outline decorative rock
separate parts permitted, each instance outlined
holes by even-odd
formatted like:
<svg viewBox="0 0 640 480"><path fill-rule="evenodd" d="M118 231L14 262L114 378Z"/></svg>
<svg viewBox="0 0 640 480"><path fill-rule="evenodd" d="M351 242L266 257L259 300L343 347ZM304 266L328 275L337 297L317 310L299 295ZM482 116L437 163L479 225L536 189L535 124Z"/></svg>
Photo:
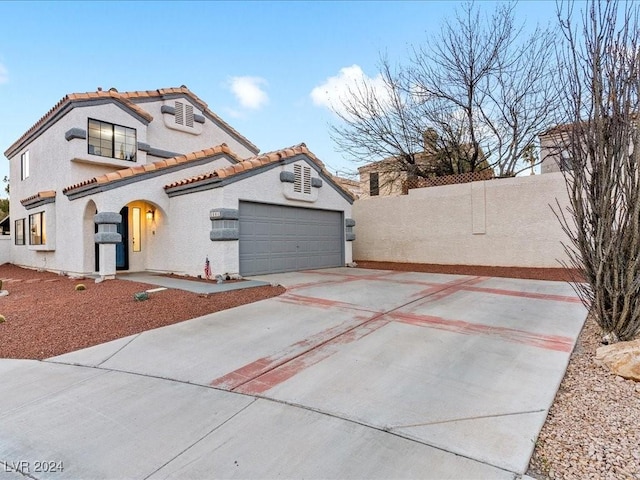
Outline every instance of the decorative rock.
<svg viewBox="0 0 640 480"><path fill-rule="evenodd" d="M9 293L7 290L0 290L0 297L6 296L10 294Z"/></svg>
<svg viewBox="0 0 640 480"><path fill-rule="evenodd" d="M239 274L231 274L230 276L231 280L243 280L243 277Z"/></svg>
<svg viewBox="0 0 640 480"><path fill-rule="evenodd" d="M615 374L624 378L640 382L640 339L626 342L619 342L614 344L601 347L596 350L595 362L599 364L607 367Z"/></svg>
<svg viewBox="0 0 640 480"><path fill-rule="evenodd" d="M219 284L224 282L224 278L223 276L218 274L218 275L215 276L216 282Z"/></svg>

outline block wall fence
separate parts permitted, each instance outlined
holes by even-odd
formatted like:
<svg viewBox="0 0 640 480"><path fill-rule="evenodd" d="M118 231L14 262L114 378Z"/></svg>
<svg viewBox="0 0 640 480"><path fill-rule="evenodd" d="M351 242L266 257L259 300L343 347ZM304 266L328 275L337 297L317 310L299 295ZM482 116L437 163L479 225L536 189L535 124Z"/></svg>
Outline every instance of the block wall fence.
<svg viewBox="0 0 640 480"><path fill-rule="evenodd" d="M497 179L486 181L409 190L407 195L387 197L373 197L357 200L353 206L356 237L353 254L355 260L466 265L537 267L561 267L559 260L568 260L562 245L566 237L550 206L557 208L556 199L564 209L569 203L562 173L551 173L543 175Z"/></svg>

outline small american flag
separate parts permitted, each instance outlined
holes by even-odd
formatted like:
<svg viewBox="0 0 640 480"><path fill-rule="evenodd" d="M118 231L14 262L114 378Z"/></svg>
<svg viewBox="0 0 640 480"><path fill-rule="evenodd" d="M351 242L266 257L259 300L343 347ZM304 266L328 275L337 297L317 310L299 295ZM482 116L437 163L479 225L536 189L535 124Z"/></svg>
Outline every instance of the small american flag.
<svg viewBox="0 0 640 480"><path fill-rule="evenodd" d="M204 270L205 278L207 279L211 279L211 273L210 262L207 255L205 262Z"/></svg>

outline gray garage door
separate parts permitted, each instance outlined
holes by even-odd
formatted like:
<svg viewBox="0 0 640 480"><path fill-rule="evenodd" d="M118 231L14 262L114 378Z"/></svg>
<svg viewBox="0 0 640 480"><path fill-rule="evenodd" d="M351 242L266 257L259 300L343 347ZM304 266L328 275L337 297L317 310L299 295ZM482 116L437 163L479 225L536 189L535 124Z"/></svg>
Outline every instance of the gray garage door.
<svg viewBox="0 0 640 480"><path fill-rule="evenodd" d="M290 207L276 205L240 202L239 215L239 244L240 274L251 275L340 266L343 264L343 229L341 212Z"/></svg>

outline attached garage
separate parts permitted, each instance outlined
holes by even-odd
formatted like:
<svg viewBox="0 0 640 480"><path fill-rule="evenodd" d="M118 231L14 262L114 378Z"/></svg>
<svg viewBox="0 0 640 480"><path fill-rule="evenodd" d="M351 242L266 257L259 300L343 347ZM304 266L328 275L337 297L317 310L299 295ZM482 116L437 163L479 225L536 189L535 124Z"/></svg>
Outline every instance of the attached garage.
<svg viewBox="0 0 640 480"><path fill-rule="evenodd" d="M239 202L239 254L240 272L243 276L321 268L344 266L344 221L342 212L326 210L247 202Z"/></svg>

